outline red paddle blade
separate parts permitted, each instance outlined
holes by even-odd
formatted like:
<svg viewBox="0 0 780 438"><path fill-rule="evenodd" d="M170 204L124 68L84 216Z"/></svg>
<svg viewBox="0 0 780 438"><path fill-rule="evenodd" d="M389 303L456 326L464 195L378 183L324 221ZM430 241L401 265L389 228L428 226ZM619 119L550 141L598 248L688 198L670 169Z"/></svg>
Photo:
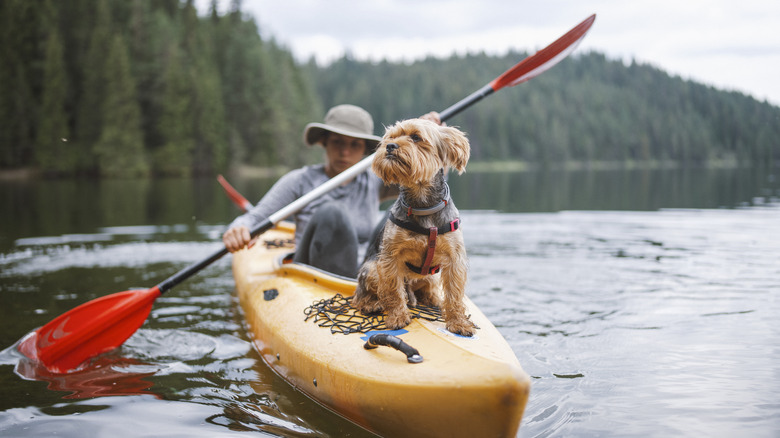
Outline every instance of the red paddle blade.
<svg viewBox="0 0 780 438"><path fill-rule="evenodd" d="M153 303L160 294L159 288L155 287L150 289L132 290L116 293L87 302L59 316L23 339L18 346L19 351L29 358L38 361L52 373L64 373L76 369L91 357L118 347L134 333L146 320L151 310Z"/></svg>
<svg viewBox="0 0 780 438"><path fill-rule="evenodd" d="M505 87L518 85L535 77L549 69L565 58L575 50L595 21L596 15L593 14L568 32L543 49L528 57L490 83L491 88L495 91Z"/></svg>
<svg viewBox="0 0 780 438"><path fill-rule="evenodd" d="M222 175L218 175L217 178L220 184L223 188L231 200L240 208L244 211L248 211L252 206L252 204L230 185Z"/></svg>

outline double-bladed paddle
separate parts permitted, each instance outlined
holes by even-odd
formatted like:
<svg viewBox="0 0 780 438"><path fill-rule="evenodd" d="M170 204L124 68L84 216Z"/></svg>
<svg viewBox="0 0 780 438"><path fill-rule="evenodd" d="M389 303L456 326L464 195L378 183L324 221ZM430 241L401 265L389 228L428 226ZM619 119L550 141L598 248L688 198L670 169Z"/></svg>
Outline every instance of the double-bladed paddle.
<svg viewBox="0 0 780 438"><path fill-rule="evenodd" d="M23 338L18 345L19 351L29 358L37 361L53 373L64 373L78 368L90 358L119 346L135 332L147 319L156 298L225 255L228 251L224 246L208 257L181 270L152 288L125 291L105 296L85 303L61 315ZM443 122L496 91L522 83L544 72L570 54L584 37L594 22L596 15L592 15L550 45L523 60L474 93L441 112L440 117ZM370 167L373 157L371 155L272 215L251 230L250 235L256 236L268 230L280 221L297 212L310 202L358 175ZM231 198L243 208L249 207L240 200L247 201L238 194L239 198Z"/></svg>

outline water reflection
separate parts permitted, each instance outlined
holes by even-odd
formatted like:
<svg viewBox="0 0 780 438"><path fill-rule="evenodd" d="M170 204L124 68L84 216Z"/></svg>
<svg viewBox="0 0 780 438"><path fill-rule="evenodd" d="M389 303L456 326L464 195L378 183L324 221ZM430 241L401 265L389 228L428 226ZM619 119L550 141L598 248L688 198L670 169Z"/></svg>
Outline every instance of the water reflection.
<svg viewBox="0 0 780 438"><path fill-rule="evenodd" d="M453 198L461 209L512 212L548 212L568 210L619 210L652 211L664 208L715 208L770 203L780 197L780 180L777 176L777 169L759 167L730 169L662 169L658 170L568 171L559 170L491 173L469 172L449 177ZM102 227L173 226L187 227L191 231L190 240L198 239L197 227L203 224L227 224L240 212L224 194L214 178L190 179L121 180L117 181L70 180L0 181L0 204L4 213L0 216L0 251L13 248L15 239L31 237L91 234ZM257 202L276 179L253 179L233 177L230 182L252 202Z"/></svg>
<svg viewBox="0 0 780 438"><path fill-rule="evenodd" d="M575 171L556 170L509 173L468 173L450 178L450 184L455 202L463 209L496 210L507 212L550 212L568 210L618 210L651 211L663 208L717 208L768 202L780 197L780 187L771 169L758 168L714 169L659 169L592 171L585 170Z"/></svg>
<svg viewBox="0 0 780 438"><path fill-rule="evenodd" d="M62 399L80 399L111 396L154 395L150 390L154 383L144 379L154 375L158 368L134 359L102 356L85 368L78 371L66 374L53 374L39 364L21 356L15 367L15 371L21 378L48 382L48 390L66 392Z"/></svg>
<svg viewBox="0 0 780 438"><path fill-rule="evenodd" d="M769 171L753 170L594 172L499 174L469 173L449 178L453 194L463 211L464 234L470 259L469 295L501 331L534 381L520 436L774 436L780 429L778 323L780 231L777 181ZM40 370L26 369L18 356L0 355L0 434L11 436L82 436L95 432L115 436L243 436L249 431L268 436L372 436L360 428L321 407L274 374L253 348L235 293L228 256L158 299L148 321L123 347L102 357L75 377L44 376ZM7 347L30 330L85 301L134 286L148 287L213 251L222 227L238 213L213 179L203 180L167 180L110 184L85 181L0 183L2 206L21 202L0 217L0 341ZM268 188L263 181L230 180L249 199L256 199ZM133 208L114 214L125 195Z"/></svg>

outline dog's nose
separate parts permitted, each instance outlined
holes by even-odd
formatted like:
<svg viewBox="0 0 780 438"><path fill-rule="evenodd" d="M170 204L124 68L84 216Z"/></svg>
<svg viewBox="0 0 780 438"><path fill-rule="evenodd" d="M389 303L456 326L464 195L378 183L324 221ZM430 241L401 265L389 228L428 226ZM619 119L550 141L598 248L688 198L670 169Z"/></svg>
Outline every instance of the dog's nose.
<svg viewBox="0 0 780 438"><path fill-rule="evenodd" d="M390 153L394 151L399 148L398 144L394 143L390 143L386 145L386 152Z"/></svg>

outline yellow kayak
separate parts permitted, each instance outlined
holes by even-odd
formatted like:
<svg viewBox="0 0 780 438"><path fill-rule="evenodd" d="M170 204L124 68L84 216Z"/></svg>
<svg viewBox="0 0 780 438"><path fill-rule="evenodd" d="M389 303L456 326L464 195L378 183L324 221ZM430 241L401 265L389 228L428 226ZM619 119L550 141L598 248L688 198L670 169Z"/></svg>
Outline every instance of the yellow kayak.
<svg viewBox="0 0 780 438"><path fill-rule="evenodd" d="M309 266L289 263L294 227L284 224L263 234L253 247L233 254L233 271L239 296L257 348L268 365L286 380L318 402L363 427L382 436L513 437L517 434L530 389L530 380L504 338L472 302L466 298L467 313L479 328L471 339L447 332L437 308L412 308L414 319L405 329L390 331L383 327L383 316L365 317L348 305L356 286L356 281L327 274Z"/></svg>

